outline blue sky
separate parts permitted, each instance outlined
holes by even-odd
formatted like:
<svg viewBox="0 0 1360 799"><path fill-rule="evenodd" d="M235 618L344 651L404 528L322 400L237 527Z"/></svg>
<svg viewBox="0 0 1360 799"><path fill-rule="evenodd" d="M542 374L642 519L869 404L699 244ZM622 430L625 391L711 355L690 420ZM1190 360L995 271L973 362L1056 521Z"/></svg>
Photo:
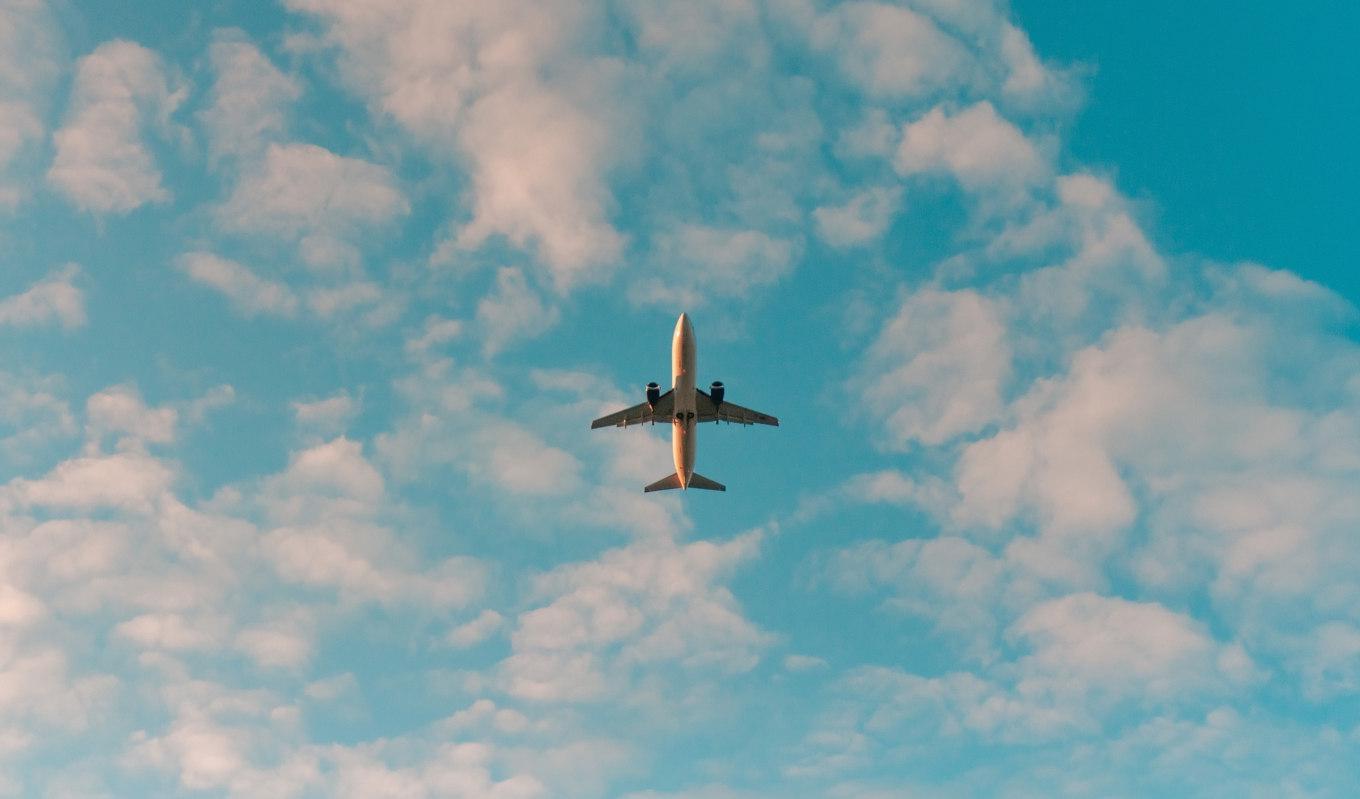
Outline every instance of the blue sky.
<svg viewBox="0 0 1360 799"><path fill-rule="evenodd" d="M1360 369L1352 238L1355 111L1343 8L1320 35L1313 19L1210 5L1161 13L1033 3L593 2L507 3L335 0L138 5L116 17L94 4L2 0L0 14L0 796L847 798L1002 796L1342 796L1360 780L1360 546ZM590 418L640 400L645 382L666 380L669 334L681 309L695 319L701 381L724 380L731 400L781 416L780 429L702 428L698 466L729 492L642 495L671 463L663 430L587 430Z"/></svg>

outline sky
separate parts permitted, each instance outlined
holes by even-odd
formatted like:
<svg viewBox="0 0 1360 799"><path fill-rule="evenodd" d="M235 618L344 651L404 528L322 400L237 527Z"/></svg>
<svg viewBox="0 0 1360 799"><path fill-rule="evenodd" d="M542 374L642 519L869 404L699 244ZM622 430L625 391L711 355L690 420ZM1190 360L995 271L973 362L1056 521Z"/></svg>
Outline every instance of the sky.
<svg viewBox="0 0 1360 799"><path fill-rule="evenodd" d="M1360 781L1360 284L1355 275L1356 96L1353 9L1338 2L1329 17L1249 4L966 2L371 0L126 4L0 0L0 797L429 797L699 799L950 797L1347 796ZM728 492L641 493L671 468L668 430L588 430L591 418L642 401L644 384L668 380L670 334L681 310L695 323L700 384L722 379L731 401L781 417L780 428L701 427L697 468Z"/></svg>

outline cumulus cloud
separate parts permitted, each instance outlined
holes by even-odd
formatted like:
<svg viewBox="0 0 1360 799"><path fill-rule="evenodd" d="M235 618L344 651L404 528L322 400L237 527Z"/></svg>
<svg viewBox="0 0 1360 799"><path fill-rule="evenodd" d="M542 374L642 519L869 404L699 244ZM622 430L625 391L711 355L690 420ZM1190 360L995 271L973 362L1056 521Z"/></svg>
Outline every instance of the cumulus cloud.
<svg viewBox="0 0 1360 799"><path fill-rule="evenodd" d="M1018 191L1046 177L1049 168L1035 146L1019 129L998 114L990 102L983 101L951 115L938 106L906 126L893 164L902 175L942 171L953 175L963 187L971 191Z"/></svg>
<svg viewBox="0 0 1360 799"><path fill-rule="evenodd" d="M558 321L560 314L556 308L545 305L539 294L531 288L522 271L513 267L504 267L497 272L495 289L478 303L476 315L477 321L484 331L483 351L489 355L497 352L516 339L535 337L544 333Z"/></svg>
<svg viewBox="0 0 1360 799"><path fill-rule="evenodd" d="M54 134L56 154L46 179L76 207L99 214L125 214L145 204L165 201L171 198L144 138L150 132L170 133L170 117L185 95L169 81L159 56L138 44L120 39L104 43L79 61L74 85L62 128Z"/></svg>
<svg viewBox="0 0 1360 799"><path fill-rule="evenodd" d="M903 448L915 442L936 446L958 435L977 431L1000 416L1004 383L1010 374L1010 354L1004 319L996 303L972 291L944 292L926 288L907 297L871 347L860 372L864 395L870 409L884 417L892 445Z"/></svg>
<svg viewBox="0 0 1360 799"><path fill-rule="evenodd" d="M179 413L172 407L149 408L133 386L124 385L109 388L90 396L86 403L86 432L92 443L97 444L108 434L121 434L119 449L136 448L146 443L165 444L173 442Z"/></svg>
<svg viewBox="0 0 1360 799"><path fill-rule="evenodd" d="M76 264L68 264L19 294L0 299L0 326L26 327L40 325L54 321L64 328L69 329L83 326L86 321L84 293L74 282L81 272Z"/></svg>
<svg viewBox="0 0 1360 799"><path fill-rule="evenodd" d="M245 173L217 214L224 229L248 235L267 234L297 244L304 263L313 269L332 269L356 266L357 254L350 238L359 233L385 226L408 212L409 206L388 169L360 159L341 156L314 144L269 144L260 163Z"/></svg>
<svg viewBox="0 0 1360 799"><path fill-rule="evenodd" d="M287 110L301 95L301 86L296 80L280 72L264 54L237 30L218 31L209 50L209 60L215 74L211 104L198 115L208 134L209 158L217 163L228 157L243 158L258 157L269 142L281 140L287 128Z"/></svg>
<svg viewBox="0 0 1360 799"><path fill-rule="evenodd" d="M50 95L62 67L60 55L60 35L50 9L45 3L25 1L8 3L0 12L0 104L0 118L5 121L0 127L0 209L14 209L30 190L26 185L36 173L34 151L46 132L45 118Z"/></svg>
<svg viewBox="0 0 1360 799"><path fill-rule="evenodd" d="M313 401L295 401L290 404L297 422L302 427L323 431L339 431L353 419L360 409L360 401L343 391L328 397Z"/></svg>
<svg viewBox="0 0 1360 799"><path fill-rule="evenodd" d="M181 254L177 262L178 267L194 280L226 296L238 310L247 315L268 315L291 316L295 314L299 303L295 293L285 284L267 280L260 277L243 264L202 251Z"/></svg>
<svg viewBox="0 0 1360 799"><path fill-rule="evenodd" d="M753 290L773 284L791 270L801 245L793 241L774 237L760 230L723 228L703 225L684 225L660 236L656 242L657 258L663 277L637 282L631 292L638 301L670 307L695 308L708 296L745 297Z"/></svg>
<svg viewBox="0 0 1360 799"><path fill-rule="evenodd" d="M837 206L823 206L814 210L813 215L819 237L833 247L847 247L869 244L882 235L896 212L901 196L901 191L889 188L870 188L856 194L846 204Z"/></svg>
<svg viewBox="0 0 1360 799"><path fill-rule="evenodd" d="M872 97L887 99L919 97L970 81L970 55L958 40L942 31L929 17L909 8L874 2L850 2L837 7L813 21L810 37L814 47L833 56L847 77Z"/></svg>
<svg viewBox="0 0 1360 799"><path fill-rule="evenodd" d="M605 553L598 561L562 566L538 579L537 593L551 601L520 616L512 638L513 654L500 665L504 689L513 696L542 701L579 701L619 695L629 689L633 670L646 667L650 672L669 663L691 673L741 673L754 668L771 637L742 616L732 594L716 581L755 553L761 536L751 533L720 545L702 541L682 546L666 541L639 543Z"/></svg>
<svg viewBox="0 0 1360 799"><path fill-rule="evenodd" d="M619 258L624 240L608 220L612 199L603 175L617 156L623 130L610 124L620 95L607 88L622 78L608 61L583 58L572 50L593 27L595 7L581 4L451 3L415 0L382 7L317 0L294 0L289 5L322 21L326 42L338 49L342 72L375 108L391 116L443 158L454 151L465 159L472 182L470 201L472 216L453 240L458 248L478 248L492 236L501 236L517 247L534 249L548 268L557 289L600 277Z"/></svg>

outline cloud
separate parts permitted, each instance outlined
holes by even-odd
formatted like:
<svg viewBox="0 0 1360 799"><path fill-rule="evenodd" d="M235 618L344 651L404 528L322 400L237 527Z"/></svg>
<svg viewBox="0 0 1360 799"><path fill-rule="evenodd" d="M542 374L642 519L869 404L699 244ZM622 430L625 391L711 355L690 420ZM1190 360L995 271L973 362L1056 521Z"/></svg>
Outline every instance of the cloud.
<svg viewBox="0 0 1360 799"><path fill-rule="evenodd" d="M125 214L145 204L168 201L170 194L162 185L160 173L142 137L150 130L170 133L170 117L185 95L168 81L159 56L148 49L123 39L104 43L78 62L75 83L62 128L54 134L56 154L46 180L78 208L98 214Z"/></svg>
<svg viewBox="0 0 1360 799"><path fill-rule="evenodd" d="M500 613L492 610L485 610L474 619L449 631L444 640L451 646L458 648L466 648L474 646L486 640L500 628L504 620Z"/></svg>
<svg viewBox="0 0 1360 799"><path fill-rule="evenodd" d="M84 294L74 281L81 271L76 264L68 264L19 294L0 299L0 326L28 327L40 325L53 321L68 329L82 327L86 321Z"/></svg>
<svg viewBox="0 0 1360 799"><path fill-rule="evenodd" d="M1240 646L1217 644L1197 622L1154 603L1139 603L1087 592L1061 597L1034 606L1009 628L1007 636L1025 643L1032 652L1020 660L1021 691L1065 697L1071 692L1088 696L1095 692L1155 703L1179 695L1202 696L1205 692L1218 693L1253 678L1254 665Z"/></svg>
<svg viewBox="0 0 1360 799"><path fill-rule="evenodd" d="M292 0L289 7L320 19L326 42L338 50L342 74L381 112L390 115L438 157L462 156L471 178L471 218L454 237L456 248L479 248L493 236L502 236L516 247L534 249L560 291L602 277L620 256L624 240L606 218L613 200L602 177L615 161L624 135L615 118L623 77L609 60L577 56L572 48L594 29L595 8L578 4L479 3L418 0L380 6L316 0Z"/></svg>
<svg viewBox="0 0 1360 799"><path fill-rule="evenodd" d="M661 540L637 543L606 553L595 561L559 567L537 579L536 594L550 598L549 603L521 614L511 638L514 653L500 665L503 688L512 696L539 701L582 701L623 694L630 689L630 673L642 667L655 674L667 663L696 675L713 671L730 674L746 672L755 666L771 638L742 616L731 593L715 581L755 554L761 536L751 533L720 545L702 541L684 546Z"/></svg>
<svg viewBox="0 0 1360 799"><path fill-rule="evenodd" d="M485 331L483 350L489 355L500 351L506 345L518 338L532 338L544 333L559 320L557 308L547 307L537 293L531 289L522 271L512 267L504 267L497 272L495 289L478 303L476 316L478 323Z"/></svg>
<svg viewBox="0 0 1360 799"><path fill-rule="evenodd" d="M350 240L359 233L380 228L406 214L410 208L388 169L359 159L342 156L308 143L269 144L260 163L246 171L225 203L216 210L219 222L227 230L250 236L265 234L298 244L303 263L314 269L332 269L356 266L357 254Z"/></svg>
<svg viewBox="0 0 1360 799"><path fill-rule="evenodd" d="M952 115L938 106L904 128L902 139L894 160L897 171L904 175L942 171L949 173L966 189L975 192L1017 192L1047 177L1049 168L1039 151L1019 129L999 115L990 102L982 101Z"/></svg>
<svg viewBox="0 0 1360 799"><path fill-rule="evenodd" d="M360 409L360 402L346 392L342 391L329 397L309 402L297 401L290 403L295 419L299 425L313 430L338 432L351 422Z"/></svg>
<svg viewBox="0 0 1360 799"><path fill-rule="evenodd" d="M215 290L227 297L239 312L251 316L262 314L289 317L296 313L299 303L296 295L287 285L261 278L241 263L202 251L182 254L177 260L177 266L194 280Z"/></svg>
<svg viewBox="0 0 1360 799"><path fill-rule="evenodd" d="M473 164L473 219L458 233L457 244L464 248L479 248L491 234L501 234L521 249L535 243L540 258L550 266L555 285L562 291L598 275L620 257L625 239L604 219L610 196L600 180L600 162L605 160L610 137L598 118L556 92L528 81L496 88L469 107L467 122L460 136L461 147Z"/></svg>
<svg viewBox="0 0 1360 799"><path fill-rule="evenodd" d="M810 39L814 48L832 55L846 76L871 97L889 99L921 97L969 81L970 55L959 41L945 33L928 17L909 8L873 2L852 2L838 6L832 11L817 17L810 30Z"/></svg>
<svg viewBox="0 0 1360 799"><path fill-rule="evenodd" d="M268 143L281 140L287 129L287 110L303 93L298 81L282 73L238 30L219 30L209 48L209 59L216 77L211 94L211 104L197 115L208 133L208 153L211 161L219 162L227 158L258 158Z"/></svg>
<svg viewBox="0 0 1360 799"><path fill-rule="evenodd" d="M0 451L11 465L25 465L36 457L44 454L45 445L54 440L75 435L78 429L75 418L67 401L60 396L62 381L54 375L45 378L23 377L10 373L0 373L0 424L12 432L0 439Z"/></svg>
<svg viewBox="0 0 1360 799"><path fill-rule="evenodd" d="M119 442L119 449L140 448L144 443L166 444L174 442L178 413L173 407L148 408L133 386L124 385L109 388L90 396L86 403L86 433L91 442L97 445L105 436L116 433L125 435Z"/></svg>
<svg viewBox="0 0 1360 799"><path fill-rule="evenodd" d="M28 193L37 155L36 151L46 132L47 105L62 68L60 34L50 8L42 3L25 1L6 4L0 30L0 118L5 121L0 127L0 209L14 210Z"/></svg>
<svg viewBox="0 0 1360 799"><path fill-rule="evenodd" d="M814 209L813 216L819 237L831 246L841 248L865 245L873 242L883 234L895 213L901 198L901 190L889 188L870 188L855 194L848 203L840 206L824 206Z"/></svg>
<svg viewBox="0 0 1360 799"><path fill-rule="evenodd" d="M1003 388L1009 376L1011 355L1006 339L1006 323L998 304L973 291L944 292L926 288L907 297L868 351L857 378L869 409L885 418L891 445L903 449L914 443L938 445L960 435L977 431L998 418L1003 408Z"/></svg>
<svg viewBox="0 0 1360 799"><path fill-rule="evenodd" d="M174 477L173 472L158 461L142 453L131 451L114 455L81 457L64 461L42 478L32 479L16 478L0 488L0 503L7 501L21 507L44 507L81 509L114 508L133 512L150 513L168 489Z"/></svg>
<svg viewBox="0 0 1360 799"><path fill-rule="evenodd" d="M743 298L753 291L776 282L790 271L801 246L796 242L775 237L758 230L720 228L701 225L683 225L660 236L655 244L663 278L639 281L631 292L634 299L645 303L693 309L700 306L707 296Z"/></svg>

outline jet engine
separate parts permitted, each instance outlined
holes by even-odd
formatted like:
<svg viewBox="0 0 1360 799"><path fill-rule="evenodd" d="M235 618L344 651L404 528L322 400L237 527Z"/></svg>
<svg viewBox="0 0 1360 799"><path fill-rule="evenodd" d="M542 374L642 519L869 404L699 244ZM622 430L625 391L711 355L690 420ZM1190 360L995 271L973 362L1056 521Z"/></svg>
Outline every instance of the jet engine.
<svg viewBox="0 0 1360 799"><path fill-rule="evenodd" d="M725 391L724 384L720 381L714 381L711 385L709 393L715 405L719 405L723 402Z"/></svg>
<svg viewBox="0 0 1360 799"><path fill-rule="evenodd" d="M647 403L649 407L654 408L660 397L661 392L659 386L656 382L649 382L646 386L645 394Z"/></svg>

